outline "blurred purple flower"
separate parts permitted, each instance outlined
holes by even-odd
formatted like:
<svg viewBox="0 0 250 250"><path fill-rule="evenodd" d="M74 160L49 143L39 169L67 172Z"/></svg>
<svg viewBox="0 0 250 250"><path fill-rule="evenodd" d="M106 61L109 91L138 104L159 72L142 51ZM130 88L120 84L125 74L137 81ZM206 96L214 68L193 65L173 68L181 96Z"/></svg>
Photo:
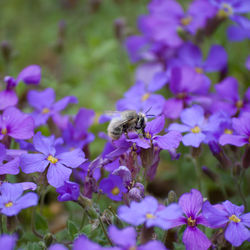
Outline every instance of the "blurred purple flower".
<svg viewBox="0 0 250 250"><path fill-rule="evenodd" d="M222 110L232 116L236 114L237 112L248 111L250 112L250 89L249 87L245 95L241 100L240 98L238 88L238 82L235 78L231 77L226 77L223 81L219 83L214 86L216 91L216 93L211 104L210 109L213 113L214 112Z"/></svg>
<svg viewBox="0 0 250 250"><path fill-rule="evenodd" d="M0 175L9 174L15 175L19 173L19 168L20 160L19 156L14 156L14 157L8 154L8 151L3 144L0 143Z"/></svg>
<svg viewBox="0 0 250 250"><path fill-rule="evenodd" d="M142 112L144 113L150 110L150 115L154 115L156 116L162 113L163 106L165 102L165 100L163 96L158 94L153 94L142 81L137 81L134 86L133 86L125 93L125 97L117 102L117 110L121 111L128 110L134 110L137 112Z"/></svg>
<svg viewBox="0 0 250 250"><path fill-rule="evenodd" d="M200 106L196 105L195 105L190 108L188 108L182 111L180 116L180 120L181 120L183 124L173 123L169 126L168 130L170 131L172 130L182 132L188 132L182 137L182 141L185 146L189 146L198 147L205 139L206 138L206 134L204 133L203 128L205 128L205 122L204 124L205 119L203 110Z"/></svg>
<svg viewBox="0 0 250 250"><path fill-rule="evenodd" d="M250 28L248 29L244 29L243 27L239 26L231 25L233 26L230 26L227 30L227 35L229 40L235 42L240 42L246 39L250 39Z"/></svg>
<svg viewBox="0 0 250 250"><path fill-rule="evenodd" d="M147 242L147 243L143 245L137 246L136 242L136 238L137 234L135 229L132 227L127 227L121 230L117 228L113 225L111 225L108 230L108 233L110 238L116 247L110 248L108 249L121 250L135 249L138 250L152 250L150 249L164 250L166 249L164 245L160 242L155 240Z"/></svg>
<svg viewBox="0 0 250 250"><path fill-rule="evenodd" d="M95 114L93 110L82 108L81 108L74 119L73 123L69 122L67 127L63 132L63 139L65 144L68 149L77 148L83 149L84 145L85 146L94 140L94 134L88 132L89 127L92 125L94 118Z"/></svg>
<svg viewBox="0 0 250 250"><path fill-rule="evenodd" d="M209 78L202 74L197 73L194 69L189 66L185 66L181 67L173 67L171 70L171 76L170 80L169 87L171 91L175 96L175 97L170 98L165 102L163 111L164 115L168 118L174 119L179 118L181 112L186 106L190 104L194 101L202 103L202 96L206 101L210 86L210 82Z"/></svg>
<svg viewBox="0 0 250 250"><path fill-rule="evenodd" d="M52 244L48 249L49 250L68 250L68 248L66 248L63 244L55 243L56 244Z"/></svg>
<svg viewBox="0 0 250 250"><path fill-rule="evenodd" d="M33 113L31 114L35 121L35 127L40 126L46 124L47 121L51 116L55 124L61 128L65 128L65 122L67 125L67 119L65 120L62 116L61 118L60 111L61 111L66 108L68 104L73 103L77 103L77 98L73 96L69 96L65 97L59 101L55 102L55 93L53 89L49 88L41 92L34 90L29 91L27 97L29 103L34 109Z"/></svg>
<svg viewBox="0 0 250 250"><path fill-rule="evenodd" d="M219 143L224 146L224 145L229 144L240 147L246 144L249 144L250 142L250 112L245 112L238 118L232 118L232 124L233 132L231 133L226 133L222 135L219 139ZM234 131L234 135L233 133Z"/></svg>
<svg viewBox="0 0 250 250"><path fill-rule="evenodd" d="M170 67L177 66L181 67L184 66L188 66L193 68L197 73L201 74L207 72L215 72L223 70L227 65L227 60L228 60L226 51L223 47L219 45L212 45L208 53L207 59L204 62L202 56L202 52L199 47L195 45L190 42L188 42L182 45L178 50L177 54L178 52L177 58L170 61L169 64Z"/></svg>
<svg viewBox="0 0 250 250"><path fill-rule="evenodd" d="M123 196L124 195L122 194L127 192L127 189L125 188L121 177L117 175L109 175L109 177L107 178L102 179L100 182L99 187L103 192L105 194L111 199L117 201L121 201Z"/></svg>
<svg viewBox="0 0 250 250"><path fill-rule="evenodd" d="M203 210L202 214L207 220L210 224L210 226L214 228L218 228L222 227L225 228L225 236L226 240L230 242L234 246L239 247L244 241L249 240L250 236L250 231L246 228L250 227L250 213L243 214L244 210L244 206L237 206L233 204L229 201L226 201L221 204L215 205L212 206L207 200L203 205Z"/></svg>
<svg viewBox="0 0 250 250"><path fill-rule="evenodd" d="M248 70L250 70L250 54L247 58L246 63L245 65ZM249 33L250 33L250 32L249 31Z"/></svg>
<svg viewBox="0 0 250 250"><path fill-rule="evenodd" d="M33 136L34 132L34 122L31 116L28 115L21 112L21 111L14 107L7 107L3 112L1 116L0 114L0 140L2 140L5 136L9 136L14 138L15 139L29 139Z"/></svg>
<svg viewBox="0 0 250 250"><path fill-rule="evenodd" d="M104 248L97 244L98 243L93 242L90 240L84 235L79 235L81 236L78 236L75 240L73 244L73 248L71 249L76 250L90 249L93 250L103 250Z"/></svg>
<svg viewBox="0 0 250 250"><path fill-rule="evenodd" d="M227 18L229 18L244 28L249 29L250 27L250 20L245 17L240 15L240 14L244 14L250 12L250 3L249 1L241 0L233 0L235 1L229 0L209 0L212 5L216 7L217 11L217 16L222 19Z"/></svg>
<svg viewBox="0 0 250 250"><path fill-rule="evenodd" d="M203 202L203 198L201 193L197 189L192 189L190 193L186 193L181 196L179 200L179 205L182 209L186 217L182 215L177 219L172 221L171 228L176 227L182 225L188 225L184 232L182 241L185 245L187 250L197 250L204 249L204 250L209 248L211 244L210 240L207 237L196 225L200 224L204 226L209 227L209 223L208 223L203 215L199 214L202 208Z"/></svg>
<svg viewBox="0 0 250 250"><path fill-rule="evenodd" d="M0 237L0 246L4 246L4 249L7 250L14 250L15 248L16 243L17 239L16 235L12 235L2 234Z"/></svg>
<svg viewBox="0 0 250 250"><path fill-rule="evenodd" d="M23 188L21 184L18 183L14 184L7 183L3 183L0 187L0 207L1 213L6 215L9 216L17 215L21 210L27 208L31 206L36 206L38 202L38 195L32 192L27 193L22 196L23 192Z"/></svg>
<svg viewBox="0 0 250 250"><path fill-rule="evenodd" d="M80 188L79 184L78 184L74 182L69 181L65 181L63 186L60 187L55 190L59 193L58 200L62 202L64 201L77 200L80 194Z"/></svg>
<svg viewBox="0 0 250 250"><path fill-rule="evenodd" d="M22 81L27 84L39 84L41 79L41 70L40 66L36 65L30 65L22 70L19 74L16 79L10 76L5 76L4 80L6 84L6 89L0 92L0 110L2 110L8 107L17 105L18 99L18 98L14 90L20 81Z"/></svg>
<svg viewBox="0 0 250 250"><path fill-rule="evenodd" d="M48 168L47 177L49 184L55 187L59 187L64 185L64 181L68 181L72 171L71 168L76 168L86 160L84 154L81 149L76 149L72 151L59 154L57 154L55 147L56 140L55 142L54 136L46 137L42 136L39 131L33 138L34 149L39 153L29 154L21 154L21 160L20 165L23 172L25 173L44 172Z"/></svg>
<svg viewBox="0 0 250 250"><path fill-rule="evenodd" d="M177 204L172 204L166 207L159 205L157 200L155 198L148 196L139 203L132 201L129 207L125 205L119 207L118 212L118 216L124 221L135 226L141 225L141 224L145 223L146 227L150 227L155 226L159 227L165 230L169 229L171 226L171 221L181 216L182 212L180 208Z"/></svg>

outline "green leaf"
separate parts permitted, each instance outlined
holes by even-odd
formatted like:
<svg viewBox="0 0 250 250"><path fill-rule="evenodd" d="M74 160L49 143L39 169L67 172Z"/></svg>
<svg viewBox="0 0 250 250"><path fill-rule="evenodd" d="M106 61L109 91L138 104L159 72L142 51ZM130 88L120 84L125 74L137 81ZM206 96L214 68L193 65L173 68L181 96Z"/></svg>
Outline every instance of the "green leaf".
<svg viewBox="0 0 250 250"><path fill-rule="evenodd" d="M74 238L74 236L78 233L78 229L74 222L70 220L68 220L67 223L68 232L71 237Z"/></svg>
<svg viewBox="0 0 250 250"><path fill-rule="evenodd" d="M41 214L37 213L35 215L35 226L36 230L39 230L43 232L47 232L48 230L48 223L47 221Z"/></svg>

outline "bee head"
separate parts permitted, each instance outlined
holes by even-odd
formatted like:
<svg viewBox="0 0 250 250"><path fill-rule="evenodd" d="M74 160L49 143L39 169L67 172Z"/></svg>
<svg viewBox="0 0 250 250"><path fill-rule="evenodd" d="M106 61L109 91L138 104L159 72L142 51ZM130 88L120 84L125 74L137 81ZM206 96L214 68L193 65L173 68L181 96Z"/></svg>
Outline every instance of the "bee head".
<svg viewBox="0 0 250 250"><path fill-rule="evenodd" d="M145 128L147 120L147 118L145 114L140 112L138 114L137 127L144 128Z"/></svg>

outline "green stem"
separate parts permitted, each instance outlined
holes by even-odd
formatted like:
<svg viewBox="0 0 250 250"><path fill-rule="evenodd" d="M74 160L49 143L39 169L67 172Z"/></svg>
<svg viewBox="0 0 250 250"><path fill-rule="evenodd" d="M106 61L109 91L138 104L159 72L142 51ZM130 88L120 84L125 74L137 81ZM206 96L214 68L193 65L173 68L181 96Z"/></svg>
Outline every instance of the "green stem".
<svg viewBox="0 0 250 250"><path fill-rule="evenodd" d="M242 171L239 177L237 175L236 180L236 184L239 195L241 198L243 202L245 209L246 211L247 209L247 204L246 200L242 191L241 185L241 181L242 181L244 175L244 171Z"/></svg>
<svg viewBox="0 0 250 250"><path fill-rule="evenodd" d="M3 225L2 214L0 214L0 230L1 236L3 233Z"/></svg>
<svg viewBox="0 0 250 250"><path fill-rule="evenodd" d="M36 231L35 226L35 207L33 207L32 210L31 223L31 227L32 231L34 234L36 236L41 239L43 239L43 236L39 233Z"/></svg>
<svg viewBox="0 0 250 250"><path fill-rule="evenodd" d="M110 238L109 237L107 232L102 221L101 217L99 215L98 219L102 228L103 231L110 245L113 246L113 244Z"/></svg>

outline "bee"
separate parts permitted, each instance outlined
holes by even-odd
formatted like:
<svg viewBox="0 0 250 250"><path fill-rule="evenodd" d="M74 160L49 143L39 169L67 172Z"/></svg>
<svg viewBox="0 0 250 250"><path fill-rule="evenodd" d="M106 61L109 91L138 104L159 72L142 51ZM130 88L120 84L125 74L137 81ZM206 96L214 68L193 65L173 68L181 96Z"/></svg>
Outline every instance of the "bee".
<svg viewBox="0 0 250 250"><path fill-rule="evenodd" d="M136 131L141 130L143 136L145 137L145 130L147 119L147 115L141 112L137 113L136 111L132 110L125 110L127 111L119 112L114 112L120 116L115 116L110 122L107 129L109 137L110 137L114 140L116 140L120 138L123 133L128 137L128 132L131 131Z"/></svg>

